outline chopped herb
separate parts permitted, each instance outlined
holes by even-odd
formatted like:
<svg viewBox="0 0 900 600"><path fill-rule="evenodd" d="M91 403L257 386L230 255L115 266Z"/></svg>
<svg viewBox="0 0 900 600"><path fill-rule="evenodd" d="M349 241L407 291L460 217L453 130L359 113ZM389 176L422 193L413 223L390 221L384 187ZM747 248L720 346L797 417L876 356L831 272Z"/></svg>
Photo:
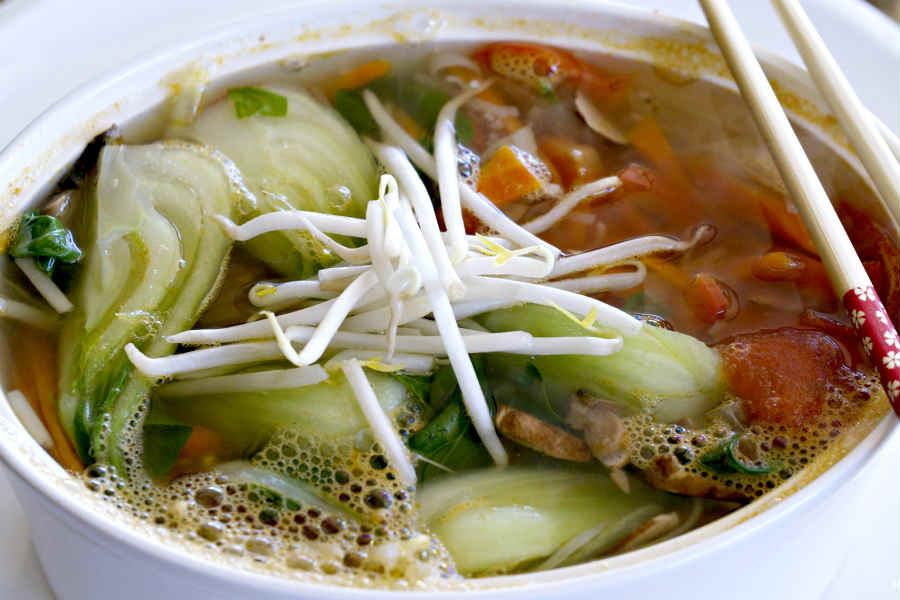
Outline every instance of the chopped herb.
<svg viewBox="0 0 900 600"><path fill-rule="evenodd" d="M287 114L287 98L264 89L252 87L230 88L227 94L234 104L236 116L241 119L258 114L262 116L282 117Z"/></svg>
<svg viewBox="0 0 900 600"><path fill-rule="evenodd" d="M14 242L8 253L15 258L33 257L39 268L48 274L52 274L57 262L72 264L78 262L83 254L76 244L71 232L62 225L56 217L30 213L23 216Z"/></svg>
<svg viewBox="0 0 900 600"><path fill-rule="evenodd" d="M752 475L767 474L773 472L776 467L770 464L756 464L748 463L737 456L736 449L740 439L740 435L734 435L719 444L700 458L701 464L717 474L748 474Z"/></svg>

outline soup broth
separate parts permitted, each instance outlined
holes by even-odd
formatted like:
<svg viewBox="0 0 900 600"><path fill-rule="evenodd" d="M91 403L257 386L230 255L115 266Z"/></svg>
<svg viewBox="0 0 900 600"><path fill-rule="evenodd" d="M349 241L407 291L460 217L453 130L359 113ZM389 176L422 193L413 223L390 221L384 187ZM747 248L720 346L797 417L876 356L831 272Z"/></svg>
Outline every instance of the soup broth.
<svg viewBox="0 0 900 600"><path fill-rule="evenodd" d="M211 98L188 72L164 122L153 131L108 132L94 140L51 197L11 235L2 327L16 344L8 387L23 394L14 408L49 453L107 508L110 518L127 519L147 533L229 565L345 585L420 588L464 585L468 578L556 568L622 553L693 530L781 486L886 413L884 393L831 289L826 273L739 96L723 87L637 62L523 43L498 42L485 45L425 44L318 56L274 66L253 83ZM899 260L895 233L867 209L875 205L869 188L814 132L797 129L892 318L900 312Z"/></svg>

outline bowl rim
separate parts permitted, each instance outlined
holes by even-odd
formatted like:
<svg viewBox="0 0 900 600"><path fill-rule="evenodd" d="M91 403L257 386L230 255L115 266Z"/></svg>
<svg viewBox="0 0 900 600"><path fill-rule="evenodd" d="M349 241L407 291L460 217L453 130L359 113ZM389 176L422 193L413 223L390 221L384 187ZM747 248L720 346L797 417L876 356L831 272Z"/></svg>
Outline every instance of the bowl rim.
<svg viewBox="0 0 900 600"><path fill-rule="evenodd" d="M853 448L834 464L787 498L744 515L742 519L711 531L704 527L670 541L612 558L543 573L490 578L472 581L468 593L490 594L513 592L527 584L530 590L563 584L586 585L613 577L627 578L648 575L650 571L668 569L747 536L774 521L783 519L821 496L828 496L857 476L863 466L898 434L900 423L889 413ZM94 538L101 535L172 566L177 566L210 578L281 593L316 591L349 598L378 598L398 593L387 589L365 589L294 579L261 572L230 568L193 554L183 548L168 547L159 539L142 537L136 528L123 521L109 521L90 505L73 501L60 484L38 470L13 442L0 435L0 459L16 477ZM26 151L45 134L44 127L69 107L89 104L122 86L134 95L143 89L138 82L149 73L170 73L189 63L205 51L268 29L300 7L353 4L352 0L314 0L280 8L261 15L249 22L237 24L184 44L147 54L140 59L86 83L55 102L27 125L0 153L0 175L5 164ZM612 15L629 20L650 21L662 29L696 34L710 40L707 28L679 19L621 3L580 0L573 3L571 10L594 15ZM497 6L504 2L441 1L409 0L387 10L430 11L436 6L447 12L486 5ZM770 53L760 51L762 61L788 77L805 77L805 72ZM554 0L517 0L518 7L553 8ZM403 593L409 597L434 597L458 589ZM256 41L243 42L248 51ZM36 158L30 155L28 165ZM42 178L53 178L45 172Z"/></svg>

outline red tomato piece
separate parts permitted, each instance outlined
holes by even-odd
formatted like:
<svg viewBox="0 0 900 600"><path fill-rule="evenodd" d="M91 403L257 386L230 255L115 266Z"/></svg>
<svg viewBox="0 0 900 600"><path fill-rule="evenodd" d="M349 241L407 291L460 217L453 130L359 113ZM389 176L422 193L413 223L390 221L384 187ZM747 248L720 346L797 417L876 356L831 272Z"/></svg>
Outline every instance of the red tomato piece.
<svg viewBox="0 0 900 600"><path fill-rule="evenodd" d="M836 377L845 362L843 350L833 338L819 331L783 328L736 336L717 345L722 356L726 378L734 394L744 401L751 422L775 422L795 427L807 425L821 412L827 384Z"/></svg>

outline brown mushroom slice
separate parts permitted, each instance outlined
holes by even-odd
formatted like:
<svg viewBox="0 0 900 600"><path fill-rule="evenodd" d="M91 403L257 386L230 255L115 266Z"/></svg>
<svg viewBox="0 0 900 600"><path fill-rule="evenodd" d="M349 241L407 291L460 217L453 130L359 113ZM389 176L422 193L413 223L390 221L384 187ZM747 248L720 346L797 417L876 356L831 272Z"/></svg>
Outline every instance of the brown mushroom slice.
<svg viewBox="0 0 900 600"><path fill-rule="evenodd" d="M565 423L574 429L583 433L584 439L592 454L596 458L606 466L613 469L625 466L630 459L625 445L625 429L621 419L615 412L599 403L589 406L584 403L579 397L571 403Z"/></svg>
<svg viewBox="0 0 900 600"><path fill-rule="evenodd" d="M646 480L655 488L674 493L690 496L711 498L721 500L741 500L753 498L753 488L749 486L738 488L726 485L724 481L712 479L708 476L704 477L699 473L692 472L679 462L676 457L670 454L658 456L652 460L650 466L643 471Z"/></svg>
<svg viewBox="0 0 900 600"><path fill-rule="evenodd" d="M560 428L545 422L525 412L506 405L500 404L495 416L495 422L498 432L505 437L516 443L551 457L576 462L589 462L591 458L591 452L586 443L577 437Z"/></svg>

